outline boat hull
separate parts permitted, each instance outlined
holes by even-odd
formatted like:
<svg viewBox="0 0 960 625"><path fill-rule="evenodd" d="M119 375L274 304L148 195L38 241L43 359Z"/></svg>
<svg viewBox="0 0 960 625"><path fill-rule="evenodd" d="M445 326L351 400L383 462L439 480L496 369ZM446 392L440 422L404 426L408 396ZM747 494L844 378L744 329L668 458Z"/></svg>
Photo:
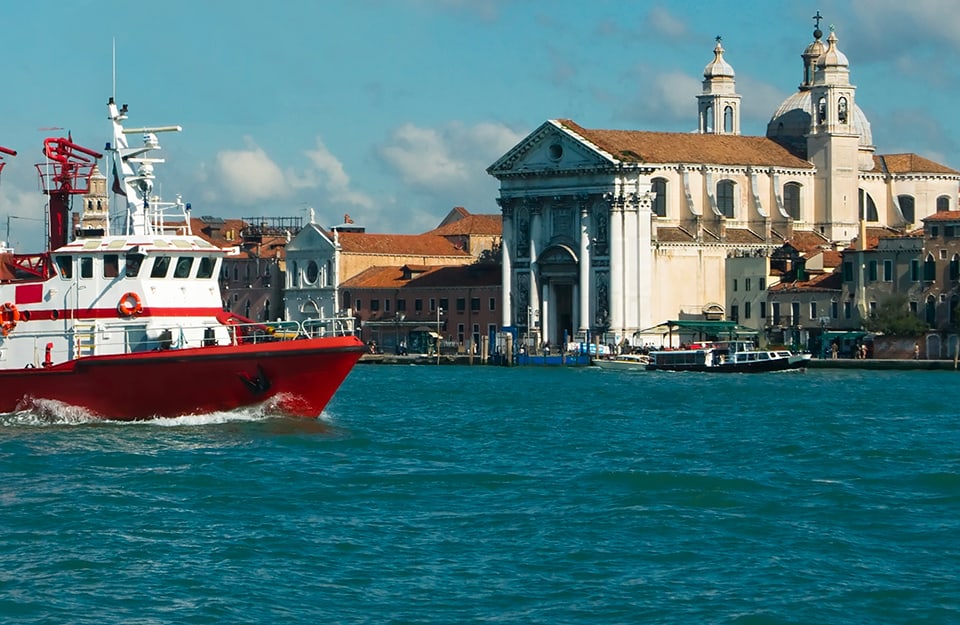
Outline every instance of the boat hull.
<svg viewBox="0 0 960 625"><path fill-rule="evenodd" d="M87 357L42 368L0 370L0 413L31 408L38 400L51 400L82 408L100 419L133 420L232 410L240 407L260 404L275 397L281 413L317 418L364 351L364 344L354 336L343 336L228 346L215 346Z"/></svg>
<svg viewBox="0 0 960 625"><path fill-rule="evenodd" d="M782 358L760 361L752 361L744 363L728 363L715 365L701 364L658 364L654 362L647 366L647 370L712 372L717 373L758 373L800 369L805 368L810 360L810 355L794 355L787 358Z"/></svg>

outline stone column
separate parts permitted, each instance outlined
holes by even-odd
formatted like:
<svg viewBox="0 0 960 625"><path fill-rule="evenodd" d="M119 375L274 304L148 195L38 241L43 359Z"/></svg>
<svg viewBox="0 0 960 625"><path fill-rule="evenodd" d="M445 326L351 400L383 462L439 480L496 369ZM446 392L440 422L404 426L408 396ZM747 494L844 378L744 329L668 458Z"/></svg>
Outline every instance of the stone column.
<svg viewBox="0 0 960 625"><path fill-rule="evenodd" d="M533 319L537 319L540 309L541 297L539 282L539 270L537 262L542 234L542 206L539 199L530 205L531 218L529 248L530 270L530 284L529 299L530 305L533 309ZM542 314L538 316L543 324Z"/></svg>
<svg viewBox="0 0 960 625"><path fill-rule="evenodd" d="M610 202L610 288L609 292L610 302L610 330L622 339L624 316L624 303L623 280L624 261L623 254L624 249L623 230L623 197L610 194L609 198Z"/></svg>
<svg viewBox="0 0 960 625"><path fill-rule="evenodd" d="M501 310L501 327L513 325L512 307L513 303L512 290L512 264L515 247L513 221L513 200L498 197L497 202L501 207L502 213L502 229L501 246L502 266L501 281L502 285Z"/></svg>
<svg viewBox="0 0 960 625"><path fill-rule="evenodd" d="M590 236L589 222L590 217L588 197L582 195L579 199L580 217L580 247L579 270L579 304L577 312L578 322L577 328L583 332L589 330L591 321L590 310L590 275L591 271Z"/></svg>
<svg viewBox="0 0 960 625"><path fill-rule="evenodd" d="M624 227L623 263L622 267L623 275L623 287L624 315L622 319L626 338L632 342L632 334L638 329L638 311L639 305L637 283L638 261L638 225L637 196L634 192L625 198L623 213Z"/></svg>

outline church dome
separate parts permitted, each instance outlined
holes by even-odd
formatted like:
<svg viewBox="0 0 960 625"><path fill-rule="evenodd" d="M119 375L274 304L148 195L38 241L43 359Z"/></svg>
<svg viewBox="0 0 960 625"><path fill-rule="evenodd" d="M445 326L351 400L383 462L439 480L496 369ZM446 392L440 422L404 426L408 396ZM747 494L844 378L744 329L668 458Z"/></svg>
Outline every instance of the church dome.
<svg viewBox="0 0 960 625"><path fill-rule="evenodd" d="M809 132L814 109L810 91L806 90L794 93L783 102L774 114L768 124L766 137L788 145L805 145L805 137ZM870 122L858 105L854 104L853 117L854 127L859 137L859 146L864 149L873 146Z"/></svg>
<svg viewBox="0 0 960 625"><path fill-rule="evenodd" d="M724 50L718 36L714 52L715 57L711 62L707 64L704 70L704 77L708 79L715 78L735 78L735 73L732 67L723 57Z"/></svg>

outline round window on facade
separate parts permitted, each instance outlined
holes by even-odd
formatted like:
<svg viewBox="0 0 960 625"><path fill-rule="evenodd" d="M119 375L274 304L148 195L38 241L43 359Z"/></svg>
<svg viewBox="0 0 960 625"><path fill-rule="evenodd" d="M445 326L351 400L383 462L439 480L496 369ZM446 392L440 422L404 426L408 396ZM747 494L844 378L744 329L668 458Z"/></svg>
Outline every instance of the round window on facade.
<svg viewBox="0 0 960 625"><path fill-rule="evenodd" d="M556 143L549 146L549 155L552 160L558 161L562 158L563 154L563 148L561 144Z"/></svg>
<svg viewBox="0 0 960 625"><path fill-rule="evenodd" d="M319 274L319 269L318 265L315 261L311 260L308 264L306 270L306 281L310 284L315 284L318 278Z"/></svg>

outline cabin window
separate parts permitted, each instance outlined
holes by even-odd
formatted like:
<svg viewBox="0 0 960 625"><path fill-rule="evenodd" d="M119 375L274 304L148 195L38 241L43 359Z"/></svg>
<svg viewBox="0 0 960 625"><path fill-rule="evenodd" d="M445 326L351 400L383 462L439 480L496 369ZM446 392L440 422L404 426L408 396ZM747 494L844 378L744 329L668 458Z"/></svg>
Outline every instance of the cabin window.
<svg viewBox="0 0 960 625"><path fill-rule="evenodd" d="M93 257L80 257L80 277L88 279L93 277Z"/></svg>
<svg viewBox="0 0 960 625"><path fill-rule="evenodd" d="M200 260L197 275L197 279L209 279L215 272L216 260L212 257L202 257Z"/></svg>
<svg viewBox="0 0 960 625"><path fill-rule="evenodd" d="M135 254L131 253L125 255L125 266L124 275L128 278L137 278L145 256L141 254Z"/></svg>
<svg viewBox="0 0 960 625"><path fill-rule="evenodd" d="M63 279L72 279L73 274L72 261L72 256L56 256L55 261L58 272Z"/></svg>
<svg viewBox="0 0 960 625"><path fill-rule="evenodd" d="M174 274L174 278L189 278L194 259L195 258L187 256L178 258L175 268Z"/></svg>
<svg viewBox="0 0 960 625"><path fill-rule="evenodd" d="M103 258L103 278L116 278L119 274L119 255L115 254L106 254Z"/></svg>
<svg viewBox="0 0 960 625"><path fill-rule="evenodd" d="M171 260L171 256L158 256L154 261L150 277L153 278L165 278L169 268Z"/></svg>

